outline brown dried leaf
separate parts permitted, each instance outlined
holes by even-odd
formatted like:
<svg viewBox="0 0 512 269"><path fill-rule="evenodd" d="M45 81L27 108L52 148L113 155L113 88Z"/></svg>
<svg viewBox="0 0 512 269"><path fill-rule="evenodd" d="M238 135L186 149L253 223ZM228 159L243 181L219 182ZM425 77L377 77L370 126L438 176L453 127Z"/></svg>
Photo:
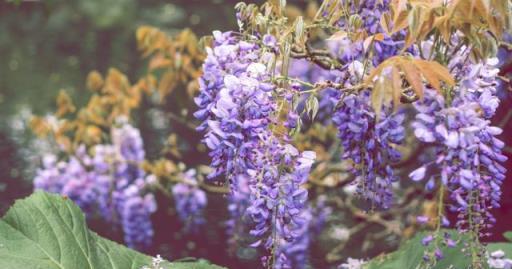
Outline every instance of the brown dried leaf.
<svg viewBox="0 0 512 269"><path fill-rule="evenodd" d="M89 73L86 80L86 86L89 90L94 91L100 91L100 90L104 84L104 82L103 78L99 72L97 71L93 71Z"/></svg>
<svg viewBox="0 0 512 269"><path fill-rule="evenodd" d="M76 109L69 95L63 90L61 90L58 95L57 100L57 110L56 115L57 117L61 117L69 113L72 113L76 111Z"/></svg>
<svg viewBox="0 0 512 269"><path fill-rule="evenodd" d="M429 65L431 70L437 75L438 79L444 82L450 86L455 86L455 81L453 77L450 73L449 69L439 63L435 61L425 61L423 62L428 62L428 66ZM420 61L422 60L417 60Z"/></svg>
<svg viewBox="0 0 512 269"><path fill-rule="evenodd" d="M166 68L170 68L168 67L172 66L172 61L169 59L160 54L158 54L153 57L150 59L148 67L149 71L153 71L157 69Z"/></svg>
<svg viewBox="0 0 512 269"><path fill-rule="evenodd" d="M416 66L409 60L405 59L401 59L399 63L399 66L402 72L403 72L406 79L409 83L414 91L418 96L418 97L423 98L423 86L422 81L421 74Z"/></svg>
<svg viewBox="0 0 512 269"><path fill-rule="evenodd" d="M397 67L396 66L392 66L391 74L392 76L391 84L392 86L392 96L394 109L396 109L400 103L400 99L402 91L402 80Z"/></svg>
<svg viewBox="0 0 512 269"><path fill-rule="evenodd" d="M415 60L415 64L420 70L423 76L433 88L439 91L441 90L441 86L440 81L436 73L432 68L433 68L430 63L429 61L421 60Z"/></svg>

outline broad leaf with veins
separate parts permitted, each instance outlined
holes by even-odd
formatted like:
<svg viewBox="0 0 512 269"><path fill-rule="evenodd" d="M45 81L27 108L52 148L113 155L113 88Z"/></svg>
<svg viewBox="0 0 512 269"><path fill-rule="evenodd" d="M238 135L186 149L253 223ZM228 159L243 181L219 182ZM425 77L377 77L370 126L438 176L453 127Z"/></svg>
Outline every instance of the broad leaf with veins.
<svg viewBox="0 0 512 269"><path fill-rule="evenodd" d="M106 268L121 269L140 269L143 265L151 265L151 257L145 255L103 238L87 229L84 217L79 208L71 201L60 196L41 192L36 192L28 198L16 202L13 206L0 221L0 269L102 269ZM166 262L162 266L167 269L220 269L220 267L203 262L186 262L172 263Z"/></svg>

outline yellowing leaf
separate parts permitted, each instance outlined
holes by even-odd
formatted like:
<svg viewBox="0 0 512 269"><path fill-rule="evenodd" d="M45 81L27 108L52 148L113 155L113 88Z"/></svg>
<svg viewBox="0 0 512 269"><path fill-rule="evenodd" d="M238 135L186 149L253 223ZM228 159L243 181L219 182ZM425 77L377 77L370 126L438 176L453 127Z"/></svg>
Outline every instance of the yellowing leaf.
<svg viewBox="0 0 512 269"><path fill-rule="evenodd" d="M327 40L331 41L337 41L342 40L348 37L348 36L347 32L343 31L338 31L331 35Z"/></svg>
<svg viewBox="0 0 512 269"><path fill-rule="evenodd" d="M364 49L367 50L370 46L370 45L376 41L383 41L384 39L384 34L380 33L378 33L376 34L368 37L364 40L363 45Z"/></svg>
<svg viewBox="0 0 512 269"><path fill-rule="evenodd" d="M390 14L388 13L384 13L381 18L380 20L380 24L384 31L389 35L391 35L392 30L391 27L392 23Z"/></svg>
<svg viewBox="0 0 512 269"><path fill-rule="evenodd" d="M393 20L393 28L391 32L395 33L406 27L408 22L407 19L408 15L407 8L407 0L393 0L391 4L393 13L394 13Z"/></svg>
<svg viewBox="0 0 512 269"><path fill-rule="evenodd" d="M30 127L37 136L42 137L47 136L52 130L51 126L48 124L46 120L40 117L34 116L30 121Z"/></svg>
<svg viewBox="0 0 512 269"><path fill-rule="evenodd" d="M162 77L160 81L158 86L158 90L162 98L170 94L175 89L176 85L176 74L172 72L166 72Z"/></svg>
<svg viewBox="0 0 512 269"><path fill-rule="evenodd" d="M406 60L402 60L399 64L402 71L403 72L406 79L407 80L418 97L423 98L423 85L422 81L421 74L415 65L410 61Z"/></svg>
<svg viewBox="0 0 512 269"><path fill-rule="evenodd" d="M397 67L393 66L391 72L392 76L391 82L392 88L392 93L393 105L395 109L397 108L400 103L400 98L402 90L402 81L399 73L399 69Z"/></svg>
<svg viewBox="0 0 512 269"><path fill-rule="evenodd" d="M425 67L425 62L429 64L426 64L430 67L433 72L437 75L438 79L446 83L450 86L455 86L455 81L449 70L444 66L435 61L416 60L415 62L423 62Z"/></svg>
<svg viewBox="0 0 512 269"><path fill-rule="evenodd" d="M93 71L89 73L86 80L86 86L89 90L94 91L99 91L102 87L104 83L103 79L100 73L96 71Z"/></svg>
<svg viewBox="0 0 512 269"><path fill-rule="evenodd" d="M416 60L415 62L416 66L420 69L423 76L433 88L439 91L441 90L441 85L440 80L437 75L435 71L432 69L434 68L431 63L432 62L421 60Z"/></svg>
<svg viewBox="0 0 512 269"><path fill-rule="evenodd" d="M163 57L163 55L157 55L154 57L152 57L149 63L148 68L151 72L152 71L156 69L167 68L171 66L172 62L170 59Z"/></svg>
<svg viewBox="0 0 512 269"><path fill-rule="evenodd" d="M401 80L400 71L418 97L422 98L424 86L423 83L423 78L435 88L440 90L441 86L441 81L450 86L454 86L455 82L448 69L435 61L429 61L417 59L412 59L402 56L395 56L388 59L375 68L365 80L365 84L374 85L374 90L381 91L377 94L389 94L395 105L398 103L403 90L401 86ZM384 85L378 85L381 83L383 78L387 84L391 85L391 90L382 91ZM374 93L376 95L371 100L381 100L389 97L381 97ZM385 77L390 76L385 72L390 66L391 70L391 79Z"/></svg>
<svg viewBox="0 0 512 269"><path fill-rule="evenodd" d="M56 113L57 117L61 117L69 113L73 113L76 109L71 99L67 93L63 90L61 90L58 95L57 100L57 109L58 109Z"/></svg>

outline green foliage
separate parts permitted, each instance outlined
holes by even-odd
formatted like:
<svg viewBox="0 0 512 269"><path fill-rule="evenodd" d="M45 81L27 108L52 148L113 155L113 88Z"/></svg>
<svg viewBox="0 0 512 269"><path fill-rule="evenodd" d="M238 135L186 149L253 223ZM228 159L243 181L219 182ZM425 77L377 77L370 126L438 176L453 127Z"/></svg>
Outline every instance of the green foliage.
<svg viewBox="0 0 512 269"><path fill-rule="evenodd" d="M366 269L385 269L408 268L412 269L421 268L422 259L425 248L421 243L422 238L427 234L423 232L418 234L411 239L402 244L402 246L395 252L377 257L370 261L367 265ZM444 258L435 265L432 269L461 268L469 268L470 264L470 259L461 252L464 245L464 240L468 240L467 236L462 236L454 230L444 230L443 232L448 232L454 240L460 240L456 247L452 248L443 247L441 248ZM487 245L487 250L491 253L498 250L501 250L505 252L506 257L512 257L512 242L499 242L501 243L491 243ZM512 232L506 232L503 236L510 241L512 241Z"/></svg>
<svg viewBox="0 0 512 269"><path fill-rule="evenodd" d="M387 255L378 257L370 261L367 266L367 269L385 269L408 268L412 269L417 268L421 268L420 266L423 260L423 256L425 248L421 243L422 238L427 234L425 233L418 233L411 239L407 241L396 251ZM452 268L449 266L453 265L453 268L468 268L470 260L460 253L464 244L460 243L454 248L441 247L441 249L445 258L438 262L432 269L441 269ZM456 231L452 230L441 231L444 232L448 232L454 240L460 239L464 240L465 237L460 237Z"/></svg>
<svg viewBox="0 0 512 269"><path fill-rule="evenodd" d="M512 231L509 231L504 233L504 237L510 242L506 242L492 243L488 244L487 247L488 251L491 252L499 250L501 250L505 252L505 256L509 258L512 257Z"/></svg>
<svg viewBox="0 0 512 269"><path fill-rule="evenodd" d="M84 217L79 208L70 200L57 195L41 192L37 192L28 198L19 201L11 208L0 222L0 269L17 269L21 268L28 269L75 269L88 268L92 269L109 268L138 269L145 265L151 265L151 257L144 255L101 237L87 229ZM187 268L204 269L215 269L220 267L200 261L201 262L192 262L164 263L163 267L169 269L183 269Z"/></svg>
<svg viewBox="0 0 512 269"><path fill-rule="evenodd" d="M504 233L504 237L509 241L512 241L512 231L509 231Z"/></svg>

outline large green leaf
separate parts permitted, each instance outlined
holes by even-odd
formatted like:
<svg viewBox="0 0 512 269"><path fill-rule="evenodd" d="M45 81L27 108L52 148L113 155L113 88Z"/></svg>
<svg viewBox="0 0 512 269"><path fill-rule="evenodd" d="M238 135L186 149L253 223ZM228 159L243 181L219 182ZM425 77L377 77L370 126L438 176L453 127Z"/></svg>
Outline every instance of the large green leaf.
<svg viewBox="0 0 512 269"><path fill-rule="evenodd" d="M511 258L512 256L512 242L498 242L496 243L489 243L487 246L488 251L491 253L495 251L500 250L504 251L505 254L507 258ZM504 233L504 237L509 241L512 241L512 232L510 231Z"/></svg>
<svg viewBox="0 0 512 269"><path fill-rule="evenodd" d="M57 195L40 192L36 192L28 198L16 202L0 222L0 269L105 269L110 268L117 269L139 269L143 266L151 264L151 257L144 255L101 237L87 229L84 217L79 208L71 201ZM163 266L167 269L219 269L220 267L202 262L190 262L170 263L166 262Z"/></svg>
<svg viewBox="0 0 512 269"><path fill-rule="evenodd" d="M491 253L498 250L502 250L505 254L506 257L508 258L512 257L512 243L508 242L506 243L501 242L497 243L489 243L487 246L487 250Z"/></svg>
<svg viewBox="0 0 512 269"><path fill-rule="evenodd" d="M425 249L421 244L421 239L427 234L423 233L418 233L415 237L403 243L398 250L392 253L374 258L367 264L366 269L394 269L399 268L414 269L418 268L422 261L423 253ZM470 259L465 255L463 254L462 249L464 240L468 240L467 236L462 236L454 230L444 230L444 232L448 232L453 239L461 239L461 242L455 248L442 248L444 258L437 263L433 269L444 269L448 268L461 269L469 268ZM512 242L499 242L497 243L490 243L486 245L487 250L491 253L498 250L501 250L505 252L506 257L512 257ZM503 236L509 240L512 240L512 232L507 232Z"/></svg>
<svg viewBox="0 0 512 269"><path fill-rule="evenodd" d="M396 268L412 269L419 268L423 260L423 256L425 248L421 243L422 238L427 234L425 233L418 233L415 237L403 243L398 250L392 253L372 259L367 265L366 269L398 269ZM460 268L468 268L468 258L464 256L461 251L463 244L459 243L456 247L452 248L442 247L442 251L445 259L440 260L433 269ZM442 232L448 232L453 239L457 240L459 236L456 231L450 230L445 230Z"/></svg>
<svg viewBox="0 0 512 269"><path fill-rule="evenodd" d="M503 235L507 240L512 242L512 231L508 231L503 234Z"/></svg>

